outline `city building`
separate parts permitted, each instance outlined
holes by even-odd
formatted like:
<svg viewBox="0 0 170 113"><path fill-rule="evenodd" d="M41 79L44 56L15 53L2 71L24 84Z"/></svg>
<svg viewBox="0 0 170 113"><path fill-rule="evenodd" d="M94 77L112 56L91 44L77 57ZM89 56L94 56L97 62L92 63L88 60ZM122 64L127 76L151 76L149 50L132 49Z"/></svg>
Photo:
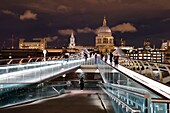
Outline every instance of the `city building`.
<svg viewBox="0 0 170 113"><path fill-rule="evenodd" d="M127 44L126 43L125 39L121 38L120 43L121 47L123 47Z"/></svg>
<svg viewBox="0 0 170 113"><path fill-rule="evenodd" d="M19 39L19 49L37 49L42 50L46 49L47 43L47 42L46 38L34 38L33 41L28 42L24 40L26 39Z"/></svg>
<svg viewBox="0 0 170 113"><path fill-rule="evenodd" d="M146 50L142 48L137 48L139 49L135 49L127 51L126 50L126 55L130 57L129 58L136 60L141 60L150 62L163 63L164 63L164 52L158 49L156 49Z"/></svg>
<svg viewBox="0 0 170 113"><path fill-rule="evenodd" d="M79 50L77 51L81 51L81 50L86 48L88 51L94 51L95 47L93 46L75 46L75 49Z"/></svg>
<svg viewBox="0 0 170 113"><path fill-rule="evenodd" d="M170 48L170 40L164 41L163 39L162 41L161 50L169 50Z"/></svg>
<svg viewBox="0 0 170 113"><path fill-rule="evenodd" d="M110 51L114 49L114 36L113 38L111 30L107 25L106 17L104 17L103 24L97 31L96 42L96 46L99 50L100 51L105 52Z"/></svg>
<svg viewBox="0 0 170 113"><path fill-rule="evenodd" d="M74 33L72 31L70 39L70 43L69 43L67 48L66 51L70 53L75 52L80 52L84 49L87 49L89 51L94 51L94 48L96 47L92 46L76 46Z"/></svg>
<svg viewBox="0 0 170 113"><path fill-rule="evenodd" d="M146 38L144 41L144 49L147 50L151 50L152 48L151 47L151 43L149 38Z"/></svg>
<svg viewBox="0 0 170 113"><path fill-rule="evenodd" d="M164 59L164 63L170 63L170 40L165 41L163 40L162 42L161 49L164 53L164 57L165 55Z"/></svg>
<svg viewBox="0 0 170 113"><path fill-rule="evenodd" d="M127 56L129 56L130 59L138 60L149 61L147 62L161 63L165 63L165 52L159 49L158 49L153 48L152 50L151 46L150 39L148 39L148 38L144 40L144 44L143 48L131 49L124 51L125 52Z"/></svg>
<svg viewBox="0 0 170 113"><path fill-rule="evenodd" d="M166 63L170 64L170 50L166 50L165 52L164 50L164 57L165 55L164 59L164 63Z"/></svg>
<svg viewBox="0 0 170 113"><path fill-rule="evenodd" d="M118 48L124 51L129 50L133 50L135 48L132 46L127 46L126 43L125 39L121 38L120 42L120 46L118 47L116 46L113 48L118 49Z"/></svg>

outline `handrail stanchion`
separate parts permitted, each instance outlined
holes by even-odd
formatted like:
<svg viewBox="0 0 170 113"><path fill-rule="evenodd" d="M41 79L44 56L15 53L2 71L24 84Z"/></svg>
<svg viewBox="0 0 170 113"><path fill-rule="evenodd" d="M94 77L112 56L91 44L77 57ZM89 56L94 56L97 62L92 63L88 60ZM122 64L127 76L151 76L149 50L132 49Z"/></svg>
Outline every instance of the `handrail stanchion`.
<svg viewBox="0 0 170 113"><path fill-rule="evenodd" d="M149 62L146 62L146 63L148 66L150 70L151 78L154 79L154 76L153 69Z"/></svg>
<svg viewBox="0 0 170 113"><path fill-rule="evenodd" d="M163 82L163 78L162 73L157 63L154 63L154 64L156 67L159 73L160 78L159 76L160 83L161 82Z"/></svg>
<svg viewBox="0 0 170 113"><path fill-rule="evenodd" d="M146 70L146 66L145 66L143 61L139 61L142 65L144 69L144 75L146 75L147 71ZM143 74L143 73L142 72L142 74Z"/></svg>

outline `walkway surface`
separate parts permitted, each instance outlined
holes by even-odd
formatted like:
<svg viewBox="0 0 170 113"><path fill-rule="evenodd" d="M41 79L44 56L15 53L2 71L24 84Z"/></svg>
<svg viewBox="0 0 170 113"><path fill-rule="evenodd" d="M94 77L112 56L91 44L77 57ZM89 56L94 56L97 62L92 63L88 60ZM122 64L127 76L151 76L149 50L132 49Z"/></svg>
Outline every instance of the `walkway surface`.
<svg viewBox="0 0 170 113"><path fill-rule="evenodd" d="M65 94L51 98L41 100L33 102L33 103L17 106L11 108L1 109L0 108L0 113L106 113L103 107L102 106L100 99L98 98L97 91L89 91L73 90L75 91L71 91L71 93Z"/></svg>

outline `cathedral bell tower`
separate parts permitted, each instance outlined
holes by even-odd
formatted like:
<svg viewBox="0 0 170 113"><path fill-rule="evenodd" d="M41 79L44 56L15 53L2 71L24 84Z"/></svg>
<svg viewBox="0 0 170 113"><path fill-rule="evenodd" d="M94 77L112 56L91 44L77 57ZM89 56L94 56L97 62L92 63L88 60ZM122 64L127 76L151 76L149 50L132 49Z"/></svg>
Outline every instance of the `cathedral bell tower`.
<svg viewBox="0 0 170 113"><path fill-rule="evenodd" d="M70 39L69 48L74 48L75 46L75 38L73 32L72 33Z"/></svg>

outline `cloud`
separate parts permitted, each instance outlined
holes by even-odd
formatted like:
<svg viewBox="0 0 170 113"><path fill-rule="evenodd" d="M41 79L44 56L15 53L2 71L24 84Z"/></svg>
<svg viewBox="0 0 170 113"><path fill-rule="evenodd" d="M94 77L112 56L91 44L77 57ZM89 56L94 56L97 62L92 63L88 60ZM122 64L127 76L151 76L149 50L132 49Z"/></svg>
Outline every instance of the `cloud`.
<svg viewBox="0 0 170 113"><path fill-rule="evenodd" d="M165 18L167 19L163 19L162 22L165 22L170 21L170 18Z"/></svg>
<svg viewBox="0 0 170 113"><path fill-rule="evenodd" d="M32 12L30 11L32 10L28 10L26 11L25 11L23 15L20 15L20 20L27 20L32 19L33 20L37 20L37 14Z"/></svg>
<svg viewBox="0 0 170 113"><path fill-rule="evenodd" d="M88 27L84 27L86 28L78 29L77 28L77 32L80 33L94 33L96 32L92 29Z"/></svg>
<svg viewBox="0 0 170 113"><path fill-rule="evenodd" d="M137 30L135 26L134 26L130 23L124 23L122 24L121 24L111 28L112 31L117 32L122 32L120 33L129 32L136 32Z"/></svg>
<svg viewBox="0 0 170 113"><path fill-rule="evenodd" d="M68 7L63 5L61 5L57 7L57 11L61 13L62 13L68 12L72 9Z"/></svg>
<svg viewBox="0 0 170 113"><path fill-rule="evenodd" d="M12 6L16 6L29 9L33 9L39 12L46 13L52 15L58 15L61 13L65 13L69 14L74 13L79 16L80 13L87 14L91 13L95 13L94 15L96 15L96 13L94 12L100 12L100 14L105 15L107 15L108 12L112 12L112 16L116 18L119 18L122 14L119 12L123 12L128 16L127 18L129 19L129 14L134 14L136 19L136 14L144 13L147 14L151 17L154 17L151 15L157 15L157 13L153 13L153 11L161 11L166 9L170 9L170 5L169 0L125 0L74 0L74 2L70 0L25 0L21 1L19 0L15 0L15 2L10 2L3 0L5 2L0 4L0 7L4 6L4 4L8 5L12 4ZM101 8L96 8L96 7L100 7Z"/></svg>
<svg viewBox="0 0 170 113"><path fill-rule="evenodd" d="M49 42L51 42L59 38L57 37L59 36L52 36L54 37L48 36L50 37L46 37L46 40Z"/></svg>
<svg viewBox="0 0 170 113"><path fill-rule="evenodd" d="M58 0L59 1L53 0L37 0L39 1L35 0L31 0L29 1L25 1L22 3L19 2L17 5L20 4L18 5L29 9L35 9L37 11L41 12L55 15L59 13L67 13L71 11L72 11L73 8L76 8L74 7L72 7L72 3L74 2L70 1L66 1L62 0L64 1L60 0L62 1Z"/></svg>
<svg viewBox="0 0 170 113"><path fill-rule="evenodd" d="M58 30L58 33L61 35L71 35L72 31L73 32L75 31L72 29L61 29L63 30Z"/></svg>
<svg viewBox="0 0 170 113"><path fill-rule="evenodd" d="M151 27L148 25L140 25L140 27L145 28Z"/></svg>
<svg viewBox="0 0 170 113"><path fill-rule="evenodd" d="M15 16L17 15L13 12L8 10L1 10L2 13L9 15Z"/></svg>

